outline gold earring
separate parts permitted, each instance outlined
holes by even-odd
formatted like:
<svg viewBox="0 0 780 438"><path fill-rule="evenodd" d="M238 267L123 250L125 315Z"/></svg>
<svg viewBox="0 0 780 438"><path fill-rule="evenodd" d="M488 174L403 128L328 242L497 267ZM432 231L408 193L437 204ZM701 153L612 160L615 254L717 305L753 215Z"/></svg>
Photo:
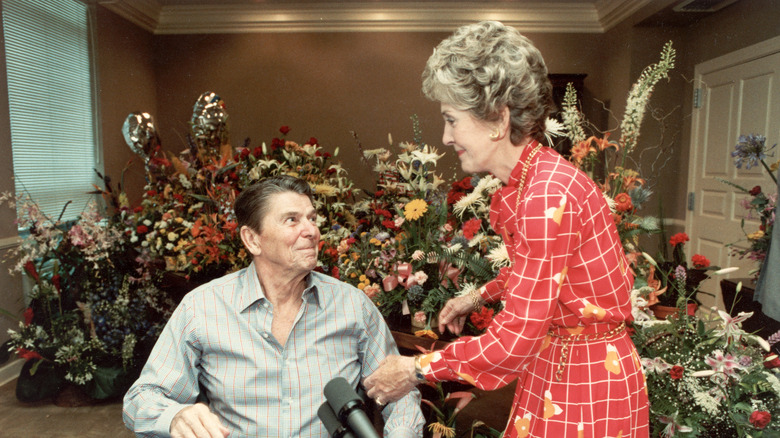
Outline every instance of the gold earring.
<svg viewBox="0 0 780 438"><path fill-rule="evenodd" d="M500 133L498 129L497 128L494 132L489 135L490 138L494 140L498 139Z"/></svg>

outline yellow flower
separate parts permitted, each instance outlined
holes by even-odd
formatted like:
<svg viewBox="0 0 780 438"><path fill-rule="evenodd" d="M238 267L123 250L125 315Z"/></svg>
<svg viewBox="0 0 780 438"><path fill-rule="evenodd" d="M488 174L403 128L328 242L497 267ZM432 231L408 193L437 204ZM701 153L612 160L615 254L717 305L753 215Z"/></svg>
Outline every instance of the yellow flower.
<svg viewBox="0 0 780 438"><path fill-rule="evenodd" d="M382 244L382 242L375 238L371 238L370 241L370 243L375 245L376 246L381 246Z"/></svg>
<svg viewBox="0 0 780 438"><path fill-rule="evenodd" d="M424 215L427 210L428 206L424 200L420 199L414 199L405 205L404 211L404 215L405 219L410 221L418 219Z"/></svg>
<svg viewBox="0 0 780 438"><path fill-rule="evenodd" d="M315 194L329 196L336 196L338 193L338 189L328 184L318 184L314 186L314 190Z"/></svg>
<svg viewBox="0 0 780 438"><path fill-rule="evenodd" d="M747 237L750 240L757 240L761 239L764 235L764 231L760 230L756 231L756 232L748 234Z"/></svg>
<svg viewBox="0 0 780 438"><path fill-rule="evenodd" d="M437 334L436 333L429 329L424 329L426 330L419 330L414 332L415 337L420 337L429 338L434 340L438 340L439 338Z"/></svg>
<svg viewBox="0 0 780 438"><path fill-rule="evenodd" d="M428 427L431 432L436 436L440 436L446 438L454 438L456 434L455 429L439 422L434 422L436 423L431 423Z"/></svg>

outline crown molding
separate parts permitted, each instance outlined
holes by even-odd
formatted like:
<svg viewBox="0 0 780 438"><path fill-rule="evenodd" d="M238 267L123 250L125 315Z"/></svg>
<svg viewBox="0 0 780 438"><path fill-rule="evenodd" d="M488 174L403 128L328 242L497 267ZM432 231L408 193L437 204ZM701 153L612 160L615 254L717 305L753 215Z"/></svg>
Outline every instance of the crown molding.
<svg viewBox="0 0 780 438"><path fill-rule="evenodd" d="M163 7L155 0L99 0L99 4L150 32L157 34L260 33L331 32L394 32L451 31L464 24L484 20L499 20L524 32L587 33L602 33L652 1L650 0L597 0L593 2L503 2L497 1L481 2L396 2L358 3L350 2L281 4L277 3L168 5Z"/></svg>

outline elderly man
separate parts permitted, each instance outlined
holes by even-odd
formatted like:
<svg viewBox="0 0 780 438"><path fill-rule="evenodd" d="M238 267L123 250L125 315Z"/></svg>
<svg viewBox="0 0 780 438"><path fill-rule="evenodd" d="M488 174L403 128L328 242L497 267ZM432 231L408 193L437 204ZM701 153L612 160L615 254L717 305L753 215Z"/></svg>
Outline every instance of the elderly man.
<svg viewBox="0 0 780 438"><path fill-rule="evenodd" d="M320 234L316 225L311 190L306 182L289 176L267 178L245 189L235 202L235 209L242 241L253 260L250 267L215 280L187 294L169 320L139 378L124 398L124 419L127 426L141 436L204 437L244 436L261 437L327 437L327 431L317 416L317 410L324 401L323 386L338 375L355 386L376 369L383 358L398 352L389 330L375 306L359 289L312 270L316 265ZM384 435L392 437L422 436L423 419L419 393L415 392L383 408Z"/></svg>

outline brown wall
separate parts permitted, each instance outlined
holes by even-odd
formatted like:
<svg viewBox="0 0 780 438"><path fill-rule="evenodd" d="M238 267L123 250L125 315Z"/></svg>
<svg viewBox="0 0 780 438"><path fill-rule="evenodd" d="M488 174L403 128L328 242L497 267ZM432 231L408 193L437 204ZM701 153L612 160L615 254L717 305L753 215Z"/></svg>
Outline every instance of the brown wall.
<svg viewBox="0 0 780 438"><path fill-rule="evenodd" d="M122 132L123 123L129 114L136 111L150 112L154 117L157 112L156 82L154 60L154 36L101 7L97 7L97 60L99 99L101 117L100 124L105 173L126 189L133 200L139 201L145 183L142 161L133 153L125 141Z"/></svg>
<svg viewBox="0 0 780 438"><path fill-rule="evenodd" d="M420 92L421 72L433 49L448 33L314 33L309 34L250 34L162 36L155 39L159 125L164 147L175 152L183 147L194 102L203 91L211 91L220 95L226 103L233 146L241 146L247 137L256 146L279 135L278 128L284 124L293 128L287 138L300 142L316 137L327 150L340 149L340 158L354 180L367 189L373 180L369 169L361 165L351 131L356 131L365 148L387 147L388 132L396 142L413 139L411 115L418 114L424 141L444 151L440 141L442 125L438 104L426 100ZM599 35L550 34L530 35L545 55L552 73L576 73L597 71ZM449 154L442 160L440 170L449 176L457 163L455 156Z"/></svg>

